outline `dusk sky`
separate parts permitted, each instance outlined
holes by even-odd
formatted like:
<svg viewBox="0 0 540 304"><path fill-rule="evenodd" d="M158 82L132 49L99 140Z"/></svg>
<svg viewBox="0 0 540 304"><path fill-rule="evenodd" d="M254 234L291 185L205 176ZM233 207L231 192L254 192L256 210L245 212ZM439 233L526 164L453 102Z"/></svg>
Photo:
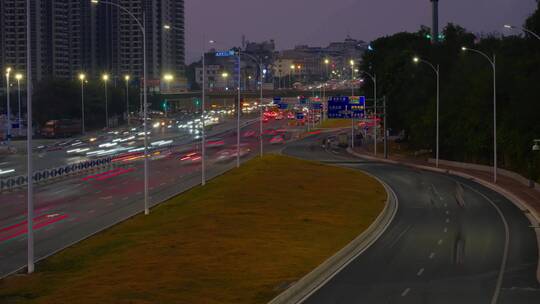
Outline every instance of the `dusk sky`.
<svg viewBox="0 0 540 304"><path fill-rule="evenodd" d="M354 38L369 41L378 37L402 31L415 31L422 25L429 25L431 21L431 3L427 0L244 0L186 0L186 25L187 45L186 52L188 63L198 58L202 48L203 34L219 42L216 46L223 48L239 45L243 33L249 41L260 41L274 38L278 49L291 48L298 44L325 45L329 42L342 40L348 35ZM440 0L440 23L442 27L449 22L457 23L476 33L502 31L502 25L506 23L522 25L526 17L532 13L536 5L535 0Z"/></svg>

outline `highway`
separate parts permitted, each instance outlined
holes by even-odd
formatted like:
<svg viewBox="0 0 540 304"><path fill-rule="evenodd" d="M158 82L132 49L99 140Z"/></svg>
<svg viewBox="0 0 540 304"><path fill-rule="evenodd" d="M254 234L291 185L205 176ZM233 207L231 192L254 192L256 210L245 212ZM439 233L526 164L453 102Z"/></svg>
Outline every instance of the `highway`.
<svg viewBox="0 0 540 304"><path fill-rule="evenodd" d="M143 161L140 157L117 167L72 177L49 184L38 184L35 190L35 251L38 259L48 256L95 233L143 211ZM154 205L166 199L201 183L201 165L199 157L186 157L186 155L200 155L200 140L191 142L163 150L158 154L153 156L150 162L150 184L151 204ZM26 187L17 191L1 193L0 201L0 278L25 266L26 258ZM207 177L212 178L236 166L236 130L231 123L225 132L217 127L214 133L219 132L218 144L211 144L212 138L208 140ZM259 155L259 125L256 121L241 130L242 162ZM286 130L283 137L289 142L297 130L287 126L287 120L272 120L264 124L265 136L264 135L265 152L278 151L285 142L270 143L277 129Z"/></svg>
<svg viewBox="0 0 540 304"><path fill-rule="evenodd" d="M456 177L393 165L371 162L352 157L343 149L336 147L322 147L322 140L329 135L320 134L288 145L282 153L300 158L326 162L365 171L377 177L389 185L395 192L399 201L399 208L395 218L380 239L343 269L303 300L304 304L363 303L493 303L540 303L540 287L536 278L538 255L537 239L531 224L521 211L501 195L470 181ZM332 189L320 189L327 192Z"/></svg>

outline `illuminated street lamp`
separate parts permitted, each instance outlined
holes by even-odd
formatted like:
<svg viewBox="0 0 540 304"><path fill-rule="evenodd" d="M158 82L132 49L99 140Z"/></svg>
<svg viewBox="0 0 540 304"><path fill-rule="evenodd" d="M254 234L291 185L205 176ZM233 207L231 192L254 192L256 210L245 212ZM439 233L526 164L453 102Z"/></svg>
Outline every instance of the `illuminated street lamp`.
<svg viewBox="0 0 540 304"><path fill-rule="evenodd" d="M8 145L11 141L11 119L10 98L10 74L13 68L9 67L6 70L6 80L7 108L7 139Z"/></svg>
<svg viewBox="0 0 540 304"><path fill-rule="evenodd" d="M436 115L436 166L438 169L439 165L439 120L440 98L440 66L438 65L434 65L430 62L422 59L418 57L414 57L413 59L414 63L424 63L428 65L428 66L432 68L436 75L437 86Z"/></svg>
<svg viewBox="0 0 540 304"><path fill-rule="evenodd" d="M129 101L129 87L130 75L126 75L124 76L126 91L126 115L128 126L129 128L130 126L130 120Z"/></svg>
<svg viewBox="0 0 540 304"><path fill-rule="evenodd" d="M354 81L355 77L354 76L355 66L355 62L354 60L350 60L351 72L351 91L352 95L350 96L354 96Z"/></svg>
<svg viewBox="0 0 540 304"><path fill-rule="evenodd" d="M374 120L373 118L374 124L374 155L377 156L377 76L378 75L369 73L370 72L363 71L363 73L370 77L374 84L374 116L373 114Z"/></svg>
<svg viewBox="0 0 540 304"><path fill-rule="evenodd" d="M19 73L15 75L16 81L17 79L18 91L18 127L19 125L18 131L18 135L21 136L21 128L22 130L21 123L21 93L20 82L23 77L23 75Z"/></svg>
<svg viewBox="0 0 540 304"><path fill-rule="evenodd" d="M108 105L108 95L107 86L109 79L109 75L107 74L105 74L101 76L104 83L105 93L105 104L106 122L106 128L109 128L109 124Z"/></svg>
<svg viewBox="0 0 540 304"><path fill-rule="evenodd" d="M138 25L141 31L142 39L143 61L143 95L144 93L143 102L143 109L144 153L144 211L145 215L149 215L150 211L149 204L149 173L148 140L148 109L147 74L146 37L145 23L146 25L146 16L144 10L142 13L142 22L135 16L133 12L122 6L114 2L99 0L90 0L94 4L104 4L113 6L121 10L131 17Z"/></svg>
<svg viewBox="0 0 540 304"><path fill-rule="evenodd" d="M519 29L525 32L530 34L536 38L536 39L540 40L540 35L539 35L532 31L524 27L518 27L511 25L507 25L509 24L503 26L508 29Z"/></svg>
<svg viewBox="0 0 540 304"><path fill-rule="evenodd" d="M289 73L289 88L292 88L292 78L293 72L296 68L296 67L294 64L290 66Z"/></svg>
<svg viewBox="0 0 540 304"><path fill-rule="evenodd" d="M493 180L495 184L497 181L497 122L497 103L496 92L497 94L496 86L497 82L496 81L496 58L495 54L491 59L488 55L481 51L463 46L462 51L466 52L468 51L476 53L482 56L489 61L492 67L493 73L493 149L494 147L493 154Z"/></svg>
<svg viewBox="0 0 540 304"><path fill-rule="evenodd" d="M86 79L86 75L82 73L80 74L79 75L79 79L81 83L81 106L82 128L82 133L84 136L85 132L85 116L84 97L84 84Z"/></svg>

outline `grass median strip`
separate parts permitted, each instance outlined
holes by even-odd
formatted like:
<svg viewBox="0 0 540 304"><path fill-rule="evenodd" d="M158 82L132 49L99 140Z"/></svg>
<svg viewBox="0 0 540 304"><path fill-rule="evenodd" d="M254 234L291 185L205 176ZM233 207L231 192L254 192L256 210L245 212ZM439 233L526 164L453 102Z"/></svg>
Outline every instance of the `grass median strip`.
<svg viewBox="0 0 540 304"><path fill-rule="evenodd" d="M243 166L211 181L204 187L197 187L153 209L150 216L138 216L74 246L37 265L38 272L30 276L14 276L0 281L0 303L241 303L266 303L292 283L309 272L348 243L369 226L382 210L386 199L384 188L376 181L358 171L319 164L276 155L269 155L262 159L252 160Z"/></svg>
<svg viewBox="0 0 540 304"><path fill-rule="evenodd" d="M324 121L323 121L320 127L321 128L328 128L332 129L337 128L350 128L352 123L351 120L352 119L328 119Z"/></svg>

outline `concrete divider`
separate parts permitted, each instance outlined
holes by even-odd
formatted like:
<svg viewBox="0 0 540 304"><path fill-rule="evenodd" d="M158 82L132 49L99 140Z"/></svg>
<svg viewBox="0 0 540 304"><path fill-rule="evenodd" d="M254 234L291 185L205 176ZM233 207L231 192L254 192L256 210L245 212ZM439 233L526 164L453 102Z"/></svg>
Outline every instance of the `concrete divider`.
<svg viewBox="0 0 540 304"><path fill-rule="evenodd" d="M268 303L270 304L286 304L301 303L323 286L350 263L367 249L381 236L392 221L398 209L398 203L396 195L390 187L379 179L372 176L373 178L378 180L385 188L387 193L387 200L384 208L382 212L370 226L369 228L338 252L291 286L275 298Z"/></svg>
<svg viewBox="0 0 540 304"><path fill-rule="evenodd" d="M482 165L470 163L466 163L453 161L443 160L439 160L439 164L458 168L469 169L485 172L493 172L493 167L491 166ZM498 170L498 174L508 177L526 186L531 186L529 179L515 172L500 168ZM540 184L533 182L531 188L533 188L540 191ZM427 162L435 164L435 159L430 158Z"/></svg>
<svg viewBox="0 0 540 304"><path fill-rule="evenodd" d="M34 172L32 178L35 184L37 184L54 181L66 177L106 167L114 166L113 157L108 157L106 158L90 160L58 167L45 169ZM28 181L27 175L20 175L22 176L17 176L0 179L0 193L8 191L12 191L27 185Z"/></svg>

